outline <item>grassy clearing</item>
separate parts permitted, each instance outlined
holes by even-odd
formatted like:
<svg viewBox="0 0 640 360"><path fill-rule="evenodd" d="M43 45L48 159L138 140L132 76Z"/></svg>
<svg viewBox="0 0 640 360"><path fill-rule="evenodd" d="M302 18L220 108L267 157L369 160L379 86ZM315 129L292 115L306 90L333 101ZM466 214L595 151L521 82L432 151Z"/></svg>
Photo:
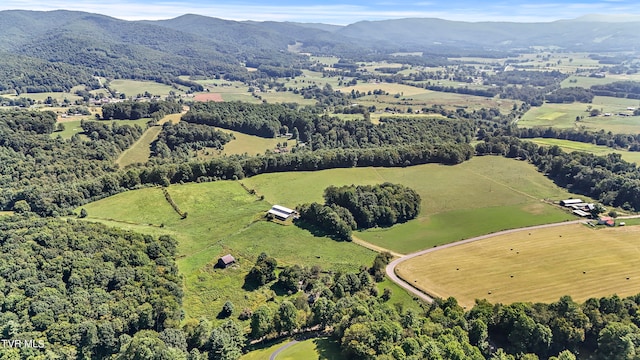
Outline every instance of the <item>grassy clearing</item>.
<svg viewBox="0 0 640 360"><path fill-rule="evenodd" d="M541 201L543 199L559 199L572 196L567 192L556 186L527 163L498 157L487 156L475 158L458 166L447 166L432 164L403 168L380 168L334 169L325 171L266 174L243 180L249 187L254 189L268 201L293 207L300 203L316 201L321 202L323 190L330 185L373 184L385 182L400 183L415 189L422 197L421 217L407 223L388 228L371 230L358 233L358 237L382 247L403 253L454 241L464 238L514 227L560 221L572 218L569 214ZM285 183L286 191L282 190Z"/></svg>
<svg viewBox="0 0 640 360"><path fill-rule="evenodd" d="M540 126L545 127L568 128L584 129L586 130L597 131L602 129L616 133L636 133L640 132L640 123L637 116L619 116L616 114L628 112L626 107L638 107L640 104L639 100L595 96L592 104L575 103L569 104L554 104L546 103L540 107L534 107L525 114L522 119L518 121L518 126L525 127L535 127ZM602 113L611 113L612 116L604 116L590 117L587 111L588 106L601 110ZM576 122L576 117L584 117L578 122Z"/></svg>
<svg viewBox="0 0 640 360"><path fill-rule="evenodd" d="M638 164L640 164L640 152L632 152L630 151L613 149L605 146L560 139L535 138L533 139L526 139L534 142L537 144L547 146L558 146L567 152L580 151L587 152L598 155L605 155L611 153L616 153L621 155L624 160Z"/></svg>
<svg viewBox="0 0 640 360"><path fill-rule="evenodd" d="M184 220L168 204L160 188L150 188L122 193L84 206L89 215L87 219L155 235L164 233L175 236L179 243L177 264L184 279L184 294L183 304L187 317L197 318L203 316L214 320L225 301L231 300L239 311L246 307L254 308L276 295L268 286L251 292L242 290L244 278L262 251L277 259L280 265L300 264L307 266L318 265L327 270L356 271L361 265L369 265L375 256L373 252L351 243L339 243L327 238L318 238L295 226L285 226L263 221L264 214L272 205L247 193L237 182L223 181L213 183L174 185L167 189L182 211L189 214ZM237 260L237 264L225 270L213 268L218 258L230 252Z"/></svg>
<svg viewBox="0 0 640 360"><path fill-rule="evenodd" d="M631 226L601 229L595 229L580 225L569 225L564 227L524 231L438 251L402 263L398 268L399 274L416 286L440 297L454 296L464 306L471 307L476 298L485 298L494 303L510 303L518 301L539 302L552 302L564 295L570 295L579 303L590 297L615 295L626 296L636 294L640 283L640 227Z"/></svg>
<svg viewBox="0 0 640 360"><path fill-rule="evenodd" d="M340 360L344 358L341 353L339 344L335 340L331 340L328 338L315 338L302 341L282 351L276 358L276 360L297 360L301 359L310 360Z"/></svg>
<svg viewBox="0 0 640 360"><path fill-rule="evenodd" d="M156 126L149 127L137 141L128 149L121 153L116 162L121 168L123 168L129 165L137 163L146 163L149 159L151 155L151 151L150 147L152 142L156 140L162 129L162 125L167 122L178 123L180 120L182 114L170 114L161 119Z"/></svg>
<svg viewBox="0 0 640 360"><path fill-rule="evenodd" d="M164 96L168 96L171 91L179 94L183 92L183 89L177 89L169 85L159 83L150 81L142 81L134 80L118 79L110 82L109 87L129 97L131 96L135 97L139 94L143 94L147 91L153 95Z"/></svg>
<svg viewBox="0 0 640 360"><path fill-rule="evenodd" d="M246 154L254 155L255 154L262 154L267 150L272 150L276 148L277 144L287 142L289 147L294 146L297 142L294 140L287 140L284 138L264 138L252 135L248 135L243 133L231 130L219 128L220 131L232 134L235 138L225 145L223 150L221 151L214 149L204 149L198 152L198 158L205 159L223 155Z"/></svg>
<svg viewBox="0 0 640 360"><path fill-rule="evenodd" d="M392 305L404 311L408 309L412 309L418 312L424 311L423 310L420 305L421 303L418 298L414 297L404 289L400 287L396 284L385 277L385 280L381 282L376 284L379 294L383 294L385 289L389 289L391 292L391 296L387 303Z"/></svg>
<svg viewBox="0 0 640 360"><path fill-rule="evenodd" d="M400 94L404 96L412 96L427 93L431 91L416 87L407 85L392 83L360 83L354 86L345 87L336 89L346 94L351 93L352 90L358 91L361 93L367 93L370 91L378 90L380 89L387 92L391 95Z"/></svg>
<svg viewBox="0 0 640 360"><path fill-rule="evenodd" d="M80 124L82 120L68 120L61 122L64 127L64 131L54 131L51 135L51 137L56 137L60 136L64 139L68 139L77 134L82 134L83 130ZM99 120L100 123L104 123L110 126L114 123L116 123L119 125L140 125L144 130L147 126L147 122L151 119L147 118L136 120ZM84 120L87 121L96 121L94 117L94 120Z"/></svg>
<svg viewBox="0 0 640 360"><path fill-rule="evenodd" d="M296 103L302 106L309 105L315 105L317 101L314 99L306 99L302 96L289 91L285 92L268 91L259 93L260 98L267 101L269 103Z"/></svg>

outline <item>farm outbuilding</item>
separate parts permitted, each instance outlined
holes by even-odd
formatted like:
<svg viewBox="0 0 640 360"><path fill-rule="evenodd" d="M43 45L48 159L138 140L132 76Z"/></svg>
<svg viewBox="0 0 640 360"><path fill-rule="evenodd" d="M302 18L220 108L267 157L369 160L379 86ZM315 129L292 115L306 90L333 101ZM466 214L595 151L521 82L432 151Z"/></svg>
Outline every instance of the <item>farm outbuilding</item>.
<svg viewBox="0 0 640 360"><path fill-rule="evenodd" d="M573 213L581 217L587 217L591 215L591 213L585 212L586 211L575 209L577 210L573 210Z"/></svg>
<svg viewBox="0 0 640 360"><path fill-rule="evenodd" d="M273 205L271 209L268 211L268 215L270 215L274 217L279 220L284 221L296 215L297 212L295 210L287 208L283 206L277 205Z"/></svg>
<svg viewBox="0 0 640 360"><path fill-rule="evenodd" d="M235 258L230 254L226 254L228 255L223 256L218 260L217 265L220 268L226 268L236 262Z"/></svg>
<svg viewBox="0 0 640 360"><path fill-rule="evenodd" d="M561 206L568 206L578 204L580 204L584 202L580 199L564 199L566 200L561 200L560 203Z"/></svg>

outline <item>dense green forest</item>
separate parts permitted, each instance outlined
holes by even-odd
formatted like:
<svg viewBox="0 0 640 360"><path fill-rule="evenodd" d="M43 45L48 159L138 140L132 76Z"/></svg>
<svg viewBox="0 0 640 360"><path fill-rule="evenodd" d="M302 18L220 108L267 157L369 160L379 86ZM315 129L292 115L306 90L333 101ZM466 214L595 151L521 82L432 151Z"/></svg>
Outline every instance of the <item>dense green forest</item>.
<svg viewBox="0 0 640 360"><path fill-rule="evenodd" d="M174 261L176 241L169 237L154 238L86 222L35 217L26 215L0 219L0 272L2 276L2 310L0 314L3 338L41 340L39 348L0 348L3 358L51 358L57 355L72 358L106 358L128 345L139 331L148 330L162 334L179 325L181 318L181 279Z"/></svg>
<svg viewBox="0 0 640 360"><path fill-rule="evenodd" d="M400 184L383 183L371 186L347 186L339 187L331 186L325 189L324 194L325 204L313 203L299 205L297 209L300 215L299 223L315 226L328 234L340 240L351 240L351 230L364 229L375 227L386 227L405 222L416 217L420 210L420 197L415 191Z"/></svg>
<svg viewBox="0 0 640 360"><path fill-rule="evenodd" d="M139 138L143 131L139 126L121 125L116 124L110 125L93 121L85 121L81 124L87 139L75 136L68 140L52 137L57 116L51 112L25 111L0 111L0 161L3 165L0 169L0 208L11 211L17 201L25 200L33 211L45 215L61 214L89 199L98 196L103 197L107 194L114 194L118 188L108 178L118 171L114 161L120 152L127 148ZM79 193L77 186L87 182L93 182L93 188L86 187ZM101 182L94 181L101 178Z"/></svg>

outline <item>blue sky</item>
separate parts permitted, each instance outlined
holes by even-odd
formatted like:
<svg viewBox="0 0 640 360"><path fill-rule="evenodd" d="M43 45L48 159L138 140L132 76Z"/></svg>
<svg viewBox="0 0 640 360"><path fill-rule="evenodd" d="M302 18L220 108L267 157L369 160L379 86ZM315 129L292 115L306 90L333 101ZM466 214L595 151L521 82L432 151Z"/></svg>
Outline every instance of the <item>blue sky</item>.
<svg viewBox="0 0 640 360"><path fill-rule="evenodd" d="M128 20L151 20L172 18L187 13L192 13L232 20L319 22L344 25L363 20L375 20L414 17L436 17L450 20L471 21L506 21L543 22L564 19L569 19L591 14L640 15L640 0L541 0L495 0L491 1L465 0L438 1L432 0L397 1L383 0L356 1L324 0L303 1L283 0L272 1L242 0L238 1L228 0L217 1L195 0L61 0L0 0L0 10L16 9L33 10L48 10L63 9L94 12Z"/></svg>

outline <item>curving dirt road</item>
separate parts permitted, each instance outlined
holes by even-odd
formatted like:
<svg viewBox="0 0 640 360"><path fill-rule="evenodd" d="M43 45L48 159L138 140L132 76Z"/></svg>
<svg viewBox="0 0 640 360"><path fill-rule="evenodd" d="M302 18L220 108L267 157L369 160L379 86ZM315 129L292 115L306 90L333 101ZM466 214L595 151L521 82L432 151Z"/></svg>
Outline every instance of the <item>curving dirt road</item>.
<svg viewBox="0 0 640 360"><path fill-rule="evenodd" d="M386 270L387 276L394 282L414 295L427 302L432 303L434 299L431 296L402 279L396 274L395 269L398 264L421 255L448 248L473 242L486 239L497 236L523 231L569 225L583 223L589 221L584 219L580 219L578 220L561 222L507 230L497 232L467 239L423 250L403 256L394 260L387 265ZM623 219L640 218L640 215L634 215L632 216L625 216L619 217L616 219Z"/></svg>

